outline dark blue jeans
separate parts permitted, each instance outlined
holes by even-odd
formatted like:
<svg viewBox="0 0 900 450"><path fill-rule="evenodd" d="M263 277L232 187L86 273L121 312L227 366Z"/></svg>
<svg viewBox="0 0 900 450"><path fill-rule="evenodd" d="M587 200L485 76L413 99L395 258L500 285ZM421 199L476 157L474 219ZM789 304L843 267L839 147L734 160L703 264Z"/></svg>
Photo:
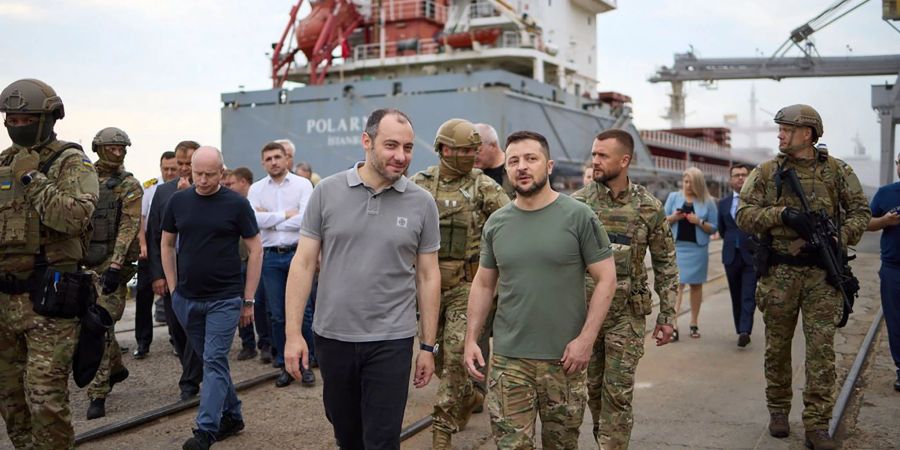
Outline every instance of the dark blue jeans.
<svg viewBox="0 0 900 450"><path fill-rule="evenodd" d="M284 366L285 324L286 319L285 308L285 292L287 279L294 252L279 253L274 251L265 250L262 271L262 279L265 286L266 299L271 331L272 350L275 357L275 363ZM307 304L301 329L303 336L307 343L311 355L316 355L312 329L312 324L314 312L315 281L310 296L310 300Z"/></svg>
<svg viewBox="0 0 900 450"><path fill-rule="evenodd" d="M214 434L218 431L221 418L225 415L242 420L241 403L237 396L230 373L228 355L241 312L242 298L236 297L218 300L198 301L183 298L176 291L172 299L172 307L178 319L185 327L190 344L198 353L202 354L203 364L203 381L196 424L199 430Z"/></svg>
<svg viewBox="0 0 900 450"><path fill-rule="evenodd" d="M892 357L899 376L900 376L900 267L883 262L879 272L881 284L880 285L882 305L888 336L889 345Z"/></svg>
<svg viewBox="0 0 900 450"><path fill-rule="evenodd" d="M336 439L343 450L366 450L399 449L402 424L408 393L413 352L413 338L367 342L346 342L315 335L316 344L323 385L323 399L326 416L333 426Z"/></svg>
<svg viewBox="0 0 900 450"><path fill-rule="evenodd" d="M271 327L266 306L266 296L263 283L260 281L255 295L254 314L254 324L244 327L239 327L238 333L242 342L242 348L257 348L262 349L267 347L271 347Z"/></svg>

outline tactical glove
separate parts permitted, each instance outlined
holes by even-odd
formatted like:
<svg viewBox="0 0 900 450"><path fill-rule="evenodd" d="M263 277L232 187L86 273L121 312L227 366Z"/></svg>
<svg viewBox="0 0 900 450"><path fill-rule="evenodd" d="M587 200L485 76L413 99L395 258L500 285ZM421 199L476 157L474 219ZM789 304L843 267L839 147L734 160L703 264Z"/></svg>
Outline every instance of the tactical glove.
<svg viewBox="0 0 900 450"><path fill-rule="evenodd" d="M783 224L791 228L802 238L808 241L814 230L812 219L809 214L803 212L795 208L787 207L781 212L781 217Z"/></svg>
<svg viewBox="0 0 900 450"><path fill-rule="evenodd" d="M14 157L12 163L12 168L14 175L17 180L21 180L22 176L30 172L38 169L39 163L39 156L37 152L32 151L25 149L21 149Z"/></svg>
<svg viewBox="0 0 900 450"><path fill-rule="evenodd" d="M103 274L100 281L102 289L101 294L108 295L114 292L118 287L120 282L121 274L121 270L116 268L110 267Z"/></svg>

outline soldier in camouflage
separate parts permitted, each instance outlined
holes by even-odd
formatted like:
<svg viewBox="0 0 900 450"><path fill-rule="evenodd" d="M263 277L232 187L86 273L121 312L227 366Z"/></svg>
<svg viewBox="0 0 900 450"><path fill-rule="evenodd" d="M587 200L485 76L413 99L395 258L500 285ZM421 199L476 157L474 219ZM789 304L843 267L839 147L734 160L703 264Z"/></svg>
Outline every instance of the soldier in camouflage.
<svg viewBox="0 0 900 450"><path fill-rule="evenodd" d="M57 272L74 272L78 270L90 222L98 197L98 181L94 167L78 145L58 140L53 130L56 121L64 117L63 103L52 88L39 80L23 79L13 83L0 92L0 111L13 145L0 153L0 302L3 306L0 310L0 411L6 424L8 436L17 449L73 449L74 439L68 395L68 384L77 337L78 319L42 316L34 312L31 291L37 291L45 285L43 277L32 276L46 263Z"/></svg>
<svg viewBox="0 0 900 450"><path fill-rule="evenodd" d="M433 449L450 449L451 435L464 428L472 413L484 400L484 392L475 388L461 362L467 322L466 313L469 290L479 262L481 230L486 220L495 211L510 201L499 185L480 170L472 168L481 139L473 124L461 119L450 119L439 128L435 142L435 151L439 153L440 163L412 176L412 181L430 192L437 202L441 235L441 248L439 252L439 264L441 272L441 304L437 342L439 347L435 373L441 378L433 416Z"/></svg>
<svg viewBox="0 0 900 450"><path fill-rule="evenodd" d="M803 394L804 406L803 417L807 446L816 449L832 449L837 447L828 432L834 402L835 372L834 334L842 313L842 297L838 290L826 281L826 273L819 265L817 255L805 245L813 225L811 217L802 211L799 197L777 175L781 169L794 169L813 210L824 210L840 229L840 243L845 246L857 244L865 230L871 214L859 181L850 166L814 146L823 133L822 119L812 107L805 105L791 105L776 113L780 154L753 170L741 191L736 220L740 229L758 236L772 255L761 266L755 299L766 323L765 375L767 382L766 395L770 418L769 431L773 437L788 437L790 430L788 419L792 394L791 344L799 313L803 318L802 323L806 344L806 384Z"/></svg>
<svg viewBox="0 0 900 450"><path fill-rule="evenodd" d="M594 348L587 375L588 403L593 419L593 433L599 447L603 449L624 449L628 447L633 423L632 403L636 367L644 352L645 316L651 313L652 303L643 256L650 250L655 289L660 299L660 309L653 334L659 346L668 343L673 332L674 308L678 283L678 268L675 261L675 247L670 228L666 222L662 204L645 187L631 182L628 176L628 169L633 158L634 141L630 133L613 128L601 133L593 140L592 151L593 181L571 195L576 199L585 203L597 214L608 234L614 253L617 283L615 296ZM587 298L591 298L594 286L592 277L586 276Z"/></svg>
<svg viewBox="0 0 900 450"><path fill-rule="evenodd" d="M92 217L93 230L87 255L82 262L90 269L101 275L98 304L109 312L114 322L120 320L125 308L127 292L127 284L137 271L135 265L140 253L139 241L136 237L140 228L143 189L139 181L123 168L124 158L131 143L127 134L118 128L110 127L99 131L92 142L92 150L100 156L95 166L99 179L99 201ZM107 338L107 344L97 373L88 389L90 404L86 415L89 420L105 416L105 400L114 385L126 379L129 373L122 363L121 350L112 331Z"/></svg>

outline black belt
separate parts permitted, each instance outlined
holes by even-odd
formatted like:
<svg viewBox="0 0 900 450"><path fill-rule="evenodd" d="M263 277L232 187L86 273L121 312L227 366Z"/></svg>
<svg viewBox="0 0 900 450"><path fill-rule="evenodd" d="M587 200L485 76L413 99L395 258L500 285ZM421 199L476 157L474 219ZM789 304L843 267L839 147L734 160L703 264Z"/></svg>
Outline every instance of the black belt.
<svg viewBox="0 0 900 450"><path fill-rule="evenodd" d="M296 251L298 245L288 245L284 246L276 246L264 247L264 252L270 252L282 254L287 253L292 253Z"/></svg>
<svg viewBox="0 0 900 450"><path fill-rule="evenodd" d="M17 295L29 292L32 286L32 282L31 278L23 279L16 278L12 273L0 273L0 292L10 295Z"/></svg>
<svg viewBox="0 0 900 450"><path fill-rule="evenodd" d="M608 236L610 243L622 245L631 245L631 238L623 234L612 233L608 233Z"/></svg>
<svg viewBox="0 0 900 450"><path fill-rule="evenodd" d="M780 264L793 266L816 267L820 266L820 255L809 253L802 253L798 255L791 255L773 252L771 256L771 265L778 265Z"/></svg>

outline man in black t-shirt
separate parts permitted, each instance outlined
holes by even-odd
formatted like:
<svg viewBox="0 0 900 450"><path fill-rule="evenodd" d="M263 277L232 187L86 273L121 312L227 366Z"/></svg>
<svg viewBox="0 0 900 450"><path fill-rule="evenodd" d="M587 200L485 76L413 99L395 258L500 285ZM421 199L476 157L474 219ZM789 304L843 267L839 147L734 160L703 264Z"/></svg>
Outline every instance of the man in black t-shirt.
<svg viewBox="0 0 900 450"><path fill-rule="evenodd" d="M172 307L179 321L186 330L191 346L204 356L203 387L194 434L182 447L188 450L205 450L214 442L240 432L244 427L240 403L231 378L227 357L238 323L245 326L253 322L254 295L259 281L262 259L262 248L254 213L248 201L238 194L219 185L224 165L220 151L212 147L201 147L193 154L192 161L193 187L174 194L167 205L162 222L161 258L169 290L172 294ZM238 247L239 239L244 239L249 255L245 282L241 274L241 260Z"/></svg>

